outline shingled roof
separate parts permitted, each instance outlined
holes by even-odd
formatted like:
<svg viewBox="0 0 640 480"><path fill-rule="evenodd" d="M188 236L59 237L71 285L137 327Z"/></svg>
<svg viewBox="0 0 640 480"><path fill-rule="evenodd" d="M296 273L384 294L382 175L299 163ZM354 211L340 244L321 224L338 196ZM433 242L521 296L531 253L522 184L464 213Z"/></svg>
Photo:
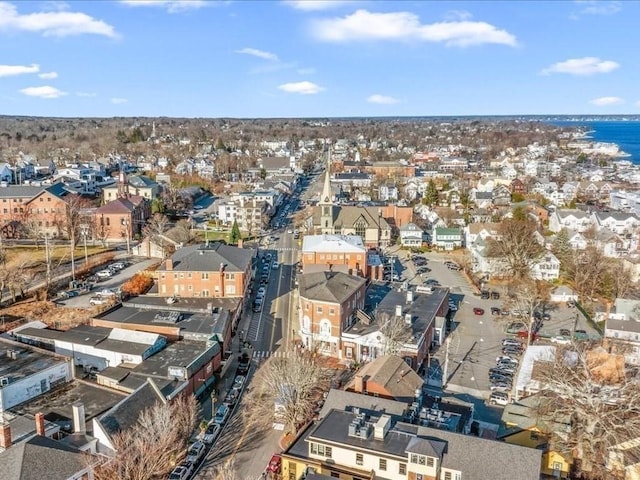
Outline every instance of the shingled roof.
<svg viewBox="0 0 640 480"><path fill-rule="evenodd" d="M173 271L219 271L221 265L224 265L224 270L228 272L245 272L251 263L256 250L235 247L218 242L214 242L208 246L202 245L189 246L178 249L171 257ZM166 265L164 265L158 270L166 272Z"/></svg>
<svg viewBox="0 0 640 480"><path fill-rule="evenodd" d="M0 477L4 480L40 480L44 479L55 480L66 480L87 469L86 457L81 451L50 438L42 436L34 436L29 440L18 444L0 453Z"/></svg>
<svg viewBox="0 0 640 480"><path fill-rule="evenodd" d="M365 279L339 272L324 271L300 275L299 281L300 296L307 299L332 303L342 303L366 283Z"/></svg>

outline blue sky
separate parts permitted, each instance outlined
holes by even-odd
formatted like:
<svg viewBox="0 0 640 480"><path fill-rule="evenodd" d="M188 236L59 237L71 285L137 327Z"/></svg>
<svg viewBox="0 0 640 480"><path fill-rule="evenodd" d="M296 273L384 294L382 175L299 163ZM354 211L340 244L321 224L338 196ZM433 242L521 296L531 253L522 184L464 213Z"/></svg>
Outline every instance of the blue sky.
<svg viewBox="0 0 640 480"><path fill-rule="evenodd" d="M635 52L640 41L640 3L628 1L471 1L467 2L425 1L164 1L160 0L79 2L0 2L0 113L9 115L84 116L284 117L481 115L550 114L640 114L640 58Z"/></svg>

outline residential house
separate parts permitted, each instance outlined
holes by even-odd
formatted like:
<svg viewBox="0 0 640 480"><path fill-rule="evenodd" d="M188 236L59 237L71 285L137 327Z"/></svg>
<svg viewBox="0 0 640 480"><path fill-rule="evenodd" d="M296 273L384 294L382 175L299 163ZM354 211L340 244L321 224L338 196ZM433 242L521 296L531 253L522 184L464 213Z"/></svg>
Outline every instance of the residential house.
<svg viewBox="0 0 640 480"><path fill-rule="evenodd" d="M545 252L541 258L537 259L531 268L530 276L535 279L549 281L558 279L560 274L560 262L557 257L550 252Z"/></svg>
<svg viewBox="0 0 640 480"><path fill-rule="evenodd" d="M158 268L158 291L161 296L200 297L245 297L251 281L255 250L240 248L215 242L208 245L196 245L180 248Z"/></svg>
<svg viewBox="0 0 640 480"><path fill-rule="evenodd" d="M561 421L557 418L547 418L540 413L541 397L536 394L518 400L505 406L502 416L502 421L498 434L498 439L508 444L517 445L542 451L540 470L542 474L546 475L552 478L560 478L565 479L569 477L573 460L571 453L557 447L553 440L554 435L566 435L570 427L569 417L565 421Z"/></svg>
<svg viewBox="0 0 640 480"><path fill-rule="evenodd" d="M364 245L361 237L354 235L304 235L302 249L302 267L303 273L312 273L318 271L340 271L347 274L368 277L369 273L367 262L367 250Z"/></svg>
<svg viewBox="0 0 640 480"><path fill-rule="evenodd" d="M616 298L614 306L615 310L606 319L605 326L603 344L611 353L619 353L623 355L627 364L634 365L640 365L640 301L629 299Z"/></svg>
<svg viewBox="0 0 640 480"><path fill-rule="evenodd" d="M131 196L127 197L123 196L115 199L94 210L94 221L93 234L94 238L105 243L129 241L141 235L146 221L151 215L151 206L149 200L138 196Z"/></svg>
<svg viewBox="0 0 640 480"><path fill-rule="evenodd" d="M464 228L465 238L465 245L470 246L478 240L480 239L485 240L490 237L496 238L498 234L500 223L472 223Z"/></svg>
<svg viewBox="0 0 640 480"><path fill-rule="evenodd" d="M421 479L453 480L467 478L501 480L539 480L541 451L432 428L396 421L390 415L379 412L367 414L356 409L350 412L333 409L316 423L310 424L282 454L282 477L296 479L311 473L326 475L332 478L348 478L356 480L369 480L374 477L392 480ZM487 452L491 452L491 461L487 461Z"/></svg>
<svg viewBox="0 0 640 480"><path fill-rule="evenodd" d="M13 182L13 171L11 167L12 166L7 163L0 163L0 182L5 182L3 183L9 184Z"/></svg>
<svg viewBox="0 0 640 480"><path fill-rule="evenodd" d="M424 233L422 229L413 223L409 223L399 228L400 242L402 246L407 247L413 247L417 248L422 246L424 239Z"/></svg>
<svg viewBox="0 0 640 480"><path fill-rule="evenodd" d="M478 208L485 209L490 208L493 204L493 194L490 190L489 192L483 191L473 191L471 197L471 198L475 204ZM457 202L452 202L452 204Z"/></svg>
<svg viewBox="0 0 640 480"><path fill-rule="evenodd" d="M463 234L461 228L452 228L438 227L434 229L433 239L432 242L434 246L447 250L453 250L457 248L461 248L463 245Z"/></svg>
<svg viewBox="0 0 640 480"><path fill-rule="evenodd" d="M372 178L371 174L364 172L346 172L344 173L336 173L333 179L333 183L338 184L343 191L347 192L351 192L357 189L367 189L371 187L372 183Z"/></svg>
<svg viewBox="0 0 640 480"><path fill-rule="evenodd" d="M579 233L583 233L593 226L593 220L590 214L581 210L571 209L556 209L549 217L549 230L556 233L564 228L575 231Z"/></svg>
<svg viewBox="0 0 640 480"><path fill-rule="evenodd" d="M520 180L521 179L516 178L511 182L510 187L511 193L515 193L523 195L527 193L527 189L525 183Z"/></svg>
<svg viewBox="0 0 640 480"><path fill-rule="evenodd" d="M493 205L499 207L503 206L507 206L511 204L511 192L507 186L503 184L500 184L495 187L492 192L492 197Z"/></svg>
<svg viewBox="0 0 640 480"><path fill-rule="evenodd" d="M139 196L149 200L150 201L153 199L158 197L160 193L160 184L143 175L125 176L126 188L126 192L130 195ZM102 188L103 196L103 201L106 203L115 199L121 194L122 188L120 185L115 184L110 186Z"/></svg>
<svg viewBox="0 0 640 480"><path fill-rule="evenodd" d="M640 225L640 220L637 215L630 213L606 211L594 211L591 215L593 225L599 230L605 228L619 235L630 235L636 233Z"/></svg>
<svg viewBox="0 0 640 480"><path fill-rule="evenodd" d="M299 333L306 348L318 350L321 354L339 358L353 358L353 349L345 348L343 344L342 334L352 322L357 311L364 308L366 284L365 279L340 272L333 272L326 271L299 275L299 313L300 328Z"/></svg>
<svg viewBox="0 0 640 480"><path fill-rule="evenodd" d="M380 185L378 198L382 201L398 201L398 188L396 184L385 183Z"/></svg>

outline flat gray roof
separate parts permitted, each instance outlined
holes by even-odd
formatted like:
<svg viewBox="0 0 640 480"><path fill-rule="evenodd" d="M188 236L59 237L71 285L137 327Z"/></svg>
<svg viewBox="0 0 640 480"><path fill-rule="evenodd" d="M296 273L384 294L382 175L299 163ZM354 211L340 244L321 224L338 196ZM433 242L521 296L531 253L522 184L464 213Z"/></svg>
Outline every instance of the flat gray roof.
<svg viewBox="0 0 640 480"><path fill-rule="evenodd" d="M171 344L161 351L144 360L141 364L137 365L132 371L136 374L165 378L168 376L168 367L172 366L181 367L186 367L190 365L202 354L211 349L211 359L220 349L219 344L215 343L208 347L202 342L186 341L182 340Z"/></svg>
<svg viewBox="0 0 640 480"><path fill-rule="evenodd" d="M4 377L8 378L10 384L39 372L57 364L66 362L66 359L60 357L53 354L48 354L38 351L29 348L25 345L7 341L0 339L0 377Z"/></svg>

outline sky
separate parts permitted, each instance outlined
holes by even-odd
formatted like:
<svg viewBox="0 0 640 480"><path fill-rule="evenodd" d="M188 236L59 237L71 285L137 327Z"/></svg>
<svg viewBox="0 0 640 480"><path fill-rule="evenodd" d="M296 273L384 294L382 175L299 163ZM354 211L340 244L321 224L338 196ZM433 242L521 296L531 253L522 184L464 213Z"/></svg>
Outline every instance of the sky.
<svg viewBox="0 0 640 480"><path fill-rule="evenodd" d="M640 2L632 1L364 1L332 0L235 1L167 0L77 1L0 1L0 115L87 117L139 116L268 118L281 117L336 117L589 114L640 114L640 56L636 53L640 40Z"/></svg>

